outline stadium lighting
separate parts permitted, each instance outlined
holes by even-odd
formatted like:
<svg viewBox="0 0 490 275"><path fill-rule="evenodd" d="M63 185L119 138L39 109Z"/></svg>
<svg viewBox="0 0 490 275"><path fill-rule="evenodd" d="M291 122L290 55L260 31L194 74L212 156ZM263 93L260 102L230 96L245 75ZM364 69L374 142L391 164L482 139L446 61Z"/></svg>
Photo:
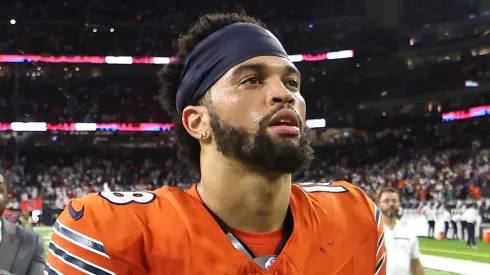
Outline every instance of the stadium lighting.
<svg viewBox="0 0 490 275"><path fill-rule="evenodd" d="M110 32L114 32L114 28L110 28Z"/></svg>
<svg viewBox="0 0 490 275"><path fill-rule="evenodd" d="M96 33L97 32L97 28L93 28L93 32Z"/></svg>
<svg viewBox="0 0 490 275"><path fill-rule="evenodd" d="M120 64L118 65L127 64L169 64L177 61L178 57L142 57L120 56L52 56L30 55L8 55L0 54L0 63L15 63L34 62L57 63L66 63L79 64L83 63L96 64ZM345 50L341 51L313 54L303 54L291 55L289 56L292 62L296 63L301 62L312 62L328 60L352 58L355 54L353 50ZM359 63L356 67L360 67Z"/></svg>
<svg viewBox="0 0 490 275"><path fill-rule="evenodd" d="M10 24L15 25L16 24L16 20L15 19L11 19L10 22Z"/></svg>
<svg viewBox="0 0 490 275"><path fill-rule="evenodd" d="M466 80L468 81L465 81L465 87L479 87L479 82L474 81L470 80Z"/></svg>

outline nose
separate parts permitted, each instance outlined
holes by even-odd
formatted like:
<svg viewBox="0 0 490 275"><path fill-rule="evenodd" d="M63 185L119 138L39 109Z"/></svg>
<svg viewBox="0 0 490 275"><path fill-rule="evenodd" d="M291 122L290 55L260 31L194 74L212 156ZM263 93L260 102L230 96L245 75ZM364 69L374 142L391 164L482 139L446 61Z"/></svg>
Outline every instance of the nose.
<svg viewBox="0 0 490 275"><path fill-rule="evenodd" d="M267 98L267 103L269 106L273 106L277 104L287 104L294 105L296 101L296 100L293 93L286 88L282 82L282 81L277 80L279 81L274 81L269 88L269 90Z"/></svg>

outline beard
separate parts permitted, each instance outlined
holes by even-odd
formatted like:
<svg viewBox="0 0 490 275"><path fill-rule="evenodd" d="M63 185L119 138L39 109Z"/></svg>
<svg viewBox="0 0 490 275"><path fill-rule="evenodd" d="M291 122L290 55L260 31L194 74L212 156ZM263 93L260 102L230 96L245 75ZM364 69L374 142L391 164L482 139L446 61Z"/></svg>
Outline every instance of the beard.
<svg viewBox="0 0 490 275"><path fill-rule="evenodd" d="M383 215L389 218L398 218L399 209L395 208L388 208L390 209L383 210L381 211Z"/></svg>
<svg viewBox="0 0 490 275"><path fill-rule="evenodd" d="M262 168L269 171L281 173L295 173L308 166L314 158L314 153L309 141L306 136L304 127L300 119L300 127L301 132L299 141L282 140L275 140L267 131L269 120L279 111L285 108L287 105L281 105L262 118L259 124L259 130L255 133L251 133L244 128L233 126L220 119L219 115L211 108L208 108L210 116L210 124L217 146L217 150L224 155Z"/></svg>

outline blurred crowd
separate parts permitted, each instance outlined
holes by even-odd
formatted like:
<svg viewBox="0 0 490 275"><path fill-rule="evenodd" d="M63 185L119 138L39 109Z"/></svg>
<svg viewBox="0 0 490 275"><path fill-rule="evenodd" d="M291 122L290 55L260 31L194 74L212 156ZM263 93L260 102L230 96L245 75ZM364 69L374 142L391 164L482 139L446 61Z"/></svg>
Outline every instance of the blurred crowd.
<svg viewBox="0 0 490 275"><path fill-rule="evenodd" d="M371 143L347 143L341 146L326 146L316 150L318 161L311 165L308 170L297 178L300 182L311 181L347 180L361 187L370 197L374 199L378 190L385 187L391 187L398 190L403 201L420 200L430 200L479 199L483 196L490 198L489 167L490 131L486 128L490 125L490 121L486 118L478 121L461 121L447 124L427 125L420 128L413 128L391 132L377 139Z"/></svg>
<svg viewBox="0 0 490 275"><path fill-rule="evenodd" d="M423 201L490 198L489 170L490 146L489 132L490 120L485 119L477 121L468 121L430 126L421 129L391 133L372 142L364 142L344 140L341 144L316 146L317 159L309 168L295 176L295 182L327 182L333 180L348 180L363 189L369 196L374 197L378 189L389 186L397 189L401 193L403 202L419 200ZM78 197L91 192L108 191L152 190L166 185L179 187L185 189L199 181L198 175L191 172L177 160L174 149L168 148L160 150L135 150L110 154L101 152L81 153L69 153L37 152L21 153L16 161L3 159L3 175L10 188L11 208L19 207L21 200L39 198L56 208L62 208L69 198Z"/></svg>
<svg viewBox="0 0 490 275"><path fill-rule="evenodd" d="M153 122L158 121L169 122L169 118L165 116L157 100L156 74L152 77L134 79L130 78L74 78L67 81L62 78L50 77L41 77L34 79L23 79L20 85L20 91L15 95L14 89L10 89L12 80L0 81L5 91L0 98L0 107L4 107L0 113L0 121L45 121L54 123L61 122Z"/></svg>
<svg viewBox="0 0 490 275"><path fill-rule="evenodd" d="M377 44L378 48L391 47L402 40L407 47L409 38L402 39L400 35L373 30L376 20L373 10L379 9L377 1L353 0L349 1L319 0L312 0L300 5L293 1L282 0L273 2L257 1L248 1L244 4L229 3L223 0L216 0L205 2L195 1L165 1L147 0L135 2L126 0L108 1L55 0L45 3L33 3L23 0L13 0L0 7L0 35L0 52L17 54L22 53L36 53L78 55L97 55L168 56L172 54L172 40L188 27L199 15L214 11L244 11L267 22L273 33L280 38L288 52L295 54L333 51L359 45ZM485 8L480 8L472 1L446 0L443 5L441 1L401 1L399 13L404 25L409 25L422 26L426 27L434 22L460 21L482 15ZM477 32L469 31L465 35L455 34L451 39L457 40L469 36L478 36ZM438 40L448 42L450 36Z"/></svg>
<svg viewBox="0 0 490 275"><path fill-rule="evenodd" d="M85 22L96 21L103 22L107 20L104 15L109 14L113 15L112 20L116 22L158 22L164 21L167 16L183 20L182 24L187 24L189 19L193 20L197 15L215 10L245 10L249 13L256 16L263 16L270 21L298 21L310 17L315 19L335 16L362 15L364 11L364 1L355 1L347 3L337 3L331 0L311 1L306 5L299 5L286 1L281 1L274 3L268 3L261 1L249 1L245 4L236 4L221 0L214 0L204 3L197 1L186 1L185 3L177 1L168 1L164 3L152 0L144 0L137 3L125 0L119 0L108 2L103 2L91 0L86 1L68 0L55 0L45 5L35 4L20 0L16 0L5 4L1 13L4 18L14 18L34 20L41 20ZM318 7L325 7L324 11L317 11ZM283 12L277 12L278 7ZM333 10L337 11L336 15Z"/></svg>
<svg viewBox="0 0 490 275"><path fill-rule="evenodd" d="M153 156L148 152L113 156L95 155L83 155L44 153L20 157L18 163L14 163L5 172L5 180L11 182L12 208L17 208L22 200L39 198L57 208L63 208L69 198L79 197L91 192L108 191L154 190L164 185L177 186L185 189L196 180L197 176L177 162L170 152L161 151Z"/></svg>
<svg viewBox="0 0 490 275"><path fill-rule="evenodd" d="M453 23L437 26L426 24L423 28L402 26L395 30L380 28L368 18L370 1L359 0L349 1L311 1L303 5L283 0L278 2L248 1L245 5L216 0L210 2L188 1L184 2L147 0L135 2L124 0L105 2L101 1L57 0L39 4L16 0L0 6L0 54L83 55L173 56L172 41L201 14L214 10L245 11L266 21L271 30L281 41L290 54L315 54L343 50L354 50L354 57L346 60L331 60L323 62L302 62L297 64L303 76L302 91L308 106L308 118L332 117L332 113L340 111L355 112L366 102L413 97L430 93L442 93L463 88L490 85L489 50L485 40L488 36L488 18L483 15L477 20L468 20L468 13L479 15L471 1L450 0L444 2L444 9L434 1L414 2L404 1L403 13L426 12L431 16L416 15L423 21L434 17L433 8L438 8L438 14L452 14L451 9L467 20L458 22L452 15ZM159 66L80 64L32 63L0 65L0 122L24 121L69 122L168 122L169 118L162 112L156 100L158 87L156 76ZM415 16L402 16L406 19Z"/></svg>
<svg viewBox="0 0 490 275"><path fill-rule="evenodd" d="M476 42L465 46L422 52L429 47L447 45L488 35L488 23L477 26L470 22L437 28L427 25L421 31L405 35L404 31L380 30L365 22L369 1L359 0L350 1L316 0L303 5L289 1L250 1L245 5L216 0L210 2L188 1L184 2L144 0L136 2L126 0L108 1L55 0L48 3L33 3L15 0L0 6L0 53L7 54L172 56L172 41L200 14L215 10L243 10L266 21L271 30L283 43L290 54L319 53L355 48L355 57L344 61L308 62L297 63L303 77L302 92L308 104L308 118L328 118L334 122L334 113L359 111L364 102L403 98L408 100L422 94L446 93L488 85L490 78L490 49ZM389 129L373 138L364 138L350 134L334 138L335 142L314 144L317 158L309 168L295 176L295 182L342 180L353 182L372 197L382 187L390 186L399 190L404 201L423 200L477 199L490 196L489 172L490 126L488 119L398 129ZM0 122L25 121L70 122L170 122L157 102L157 66L134 65L130 66L30 63L18 64L0 64ZM104 190L130 190L153 189L166 185L186 188L199 181L198 177L177 161L175 149L135 150L112 153L102 151L67 153L21 151L11 157L12 146L5 144L10 154L0 154L2 166L0 170L10 187L11 207L17 208L23 199L39 198L57 208L62 208L69 198ZM466 19L473 6L466 11L465 1L444 1L444 7L456 11ZM418 8L416 1L405 1L404 12L431 10ZM476 104L486 104L485 96L481 96Z"/></svg>
<svg viewBox="0 0 490 275"><path fill-rule="evenodd" d="M54 123L64 122L169 122L170 118L165 115L158 102L158 84L156 74L158 67L148 67L130 66L103 73L99 68L91 66L66 68L47 65L33 66L33 71L26 70L22 76L6 74L0 77L0 122L24 121L42 121ZM431 64L421 65L415 69L406 70L401 73L379 78L370 77L362 72L370 71L369 65L362 70L350 71L346 67L337 71L335 62L319 62L297 63L303 75L302 92L308 104L308 118L318 118L330 116L332 112L350 110L354 111L365 102L395 99L402 97L413 97L431 93L437 93L455 90L470 89L490 83L490 55L477 55ZM9 65L5 65L0 68L0 72L9 71ZM355 67L355 61L351 60L342 64L350 64ZM482 94L481 101L486 98ZM477 102L482 105L487 102Z"/></svg>
<svg viewBox="0 0 490 275"><path fill-rule="evenodd" d="M309 35L308 30L313 28L314 22L327 18L357 18L365 14L364 1L360 0L339 3L338 1L311 1L302 6L290 1L269 2L259 1L249 1L245 4L238 4L215 0L206 3L198 1L168 1L164 2L149 0L135 2L124 0L110 2L66 0L57 0L44 4L35 4L21 0L11 1L0 8L0 18L4 19L1 42L0 50L5 53L35 53L101 55L128 55L139 56L172 54L172 41L194 21L201 14L214 11L246 11L249 15L257 16L270 23L274 33L284 40L288 40L288 50L298 54L305 49L304 40L311 42L308 46L311 51L314 41L322 40L322 36ZM15 19L15 24L8 24L11 19Z"/></svg>

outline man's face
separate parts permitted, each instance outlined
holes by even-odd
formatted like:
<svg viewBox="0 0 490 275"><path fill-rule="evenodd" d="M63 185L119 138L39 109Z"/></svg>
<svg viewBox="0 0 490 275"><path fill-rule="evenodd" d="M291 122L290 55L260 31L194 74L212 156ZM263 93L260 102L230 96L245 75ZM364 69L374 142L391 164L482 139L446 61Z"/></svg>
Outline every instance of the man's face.
<svg viewBox="0 0 490 275"><path fill-rule="evenodd" d="M394 218L398 215L400 207L400 203L398 194L391 192L384 192L381 196L379 200L379 207L384 216L388 217L389 218Z"/></svg>
<svg viewBox="0 0 490 275"><path fill-rule="evenodd" d="M225 155L275 172L288 173L296 172L308 164L313 159L313 151L305 135L305 125L306 109L305 102L300 93L300 74L291 62L283 58L268 56L262 56L250 59L232 68L210 89L211 105L208 109L210 124L218 151Z"/></svg>
<svg viewBox="0 0 490 275"><path fill-rule="evenodd" d="M8 198L6 186L4 183L0 183L0 217L2 216L6 208L8 202Z"/></svg>

